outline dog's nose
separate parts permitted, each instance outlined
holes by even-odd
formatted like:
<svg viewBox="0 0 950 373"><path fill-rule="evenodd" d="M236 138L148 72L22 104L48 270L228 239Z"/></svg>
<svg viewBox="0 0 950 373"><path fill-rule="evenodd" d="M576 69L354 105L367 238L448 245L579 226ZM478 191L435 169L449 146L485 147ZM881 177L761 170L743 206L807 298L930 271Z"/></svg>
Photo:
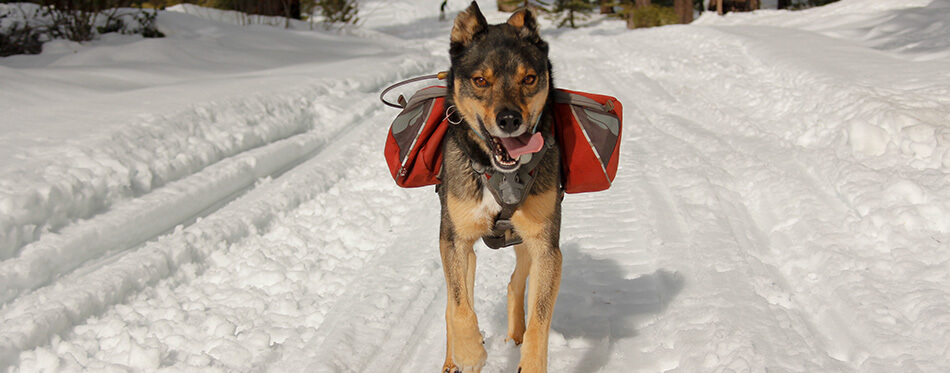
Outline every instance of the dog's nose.
<svg viewBox="0 0 950 373"><path fill-rule="evenodd" d="M496 122L500 130L507 133L511 133L516 131L520 127L522 123L522 117L520 113L516 111L508 109L505 109L498 113L496 117Z"/></svg>

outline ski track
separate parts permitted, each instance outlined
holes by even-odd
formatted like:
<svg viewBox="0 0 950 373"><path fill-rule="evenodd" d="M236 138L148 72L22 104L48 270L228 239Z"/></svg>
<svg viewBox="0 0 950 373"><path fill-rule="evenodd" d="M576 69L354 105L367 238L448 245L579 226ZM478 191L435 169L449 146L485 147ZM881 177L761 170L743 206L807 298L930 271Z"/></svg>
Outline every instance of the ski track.
<svg viewBox="0 0 950 373"><path fill-rule="evenodd" d="M626 109L619 175L609 191L565 197L562 226L563 278L550 337L549 368L563 372L626 371L937 371L948 366L950 320L947 316L948 210L913 210L923 200L947 207L943 158L935 157L949 145L917 135L922 125L933 130L950 107L947 79L901 81L899 72L868 83L877 62L890 57L848 44L837 61L808 61L763 42L778 32L796 33L793 45L826 36L769 27L671 27L678 31L583 30L549 36L558 86L617 95ZM441 366L445 351L444 320L445 288L438 251L439 204L431 188L405 190L394 187L381 157L385 129L396 112L374 103L376 93L391 80L435 69L445 62L444 50L401 64L398 71L342 80L336 86L356 85L356 92L329 96L321 89L303 95L308 108L304 123L332 117L336 125L315 132L308 126L218 156L143 195L116 202L110 208L37 237L0 265L0 320L0 370L187 371L273 371L277 372L432 371ZM476 308L488 353L487 372L517 371L518 349L506 339L506 287L515 260L511 250L494 251L477 244ZM847 137L879 131L898 134L897 144L874 146ZM943 252L931 263L890 261L923 250ZM882 225L881 218L910 209L905 226ZM648 53L670 43L682 43L680 53ZM162 221L132 234L131 230L160 215ZM816 124L840 122L862 127L858 130ZM916 240L891 239L894 228ZM439 46L422 33L418 46ZM104 242L115 231L131 232Z"/></svg>
<svg viewBox="0 0 950 373"><path fill-rule="evenodd" d="M16 360L13 351L32 347L68 329L70 325L103 311L133 292L144 289L183 266L187 266L209 254L201 252L200 244L188 241L195 236L207 236L207 224L201 224L201 215L219 216L213 211L244 193L262 178L276 177L307 158L319 158L322 153L332 152L335 142L352 137L350 133L365 126L354 126L350 123L366 123L370 112L380 115L384 113L376 103L376 95L382 85L398 76L414 75L432 69L418 60L406 59L396 71L363 77L361 81L348 78L323 83L311 94L290 93L289 106L306 108L284 118L296 122L315 123L332 119L332 123L320 124L321 131L310 131L223 159L183 179L128 202L119 204L105 213L70 226L63 232L45 235L35 246L27 246L17 257L4 261L0 267L0 277L7 280L0 294L9 301L0 312L5 324L0 337L0 365L7 365ZM213 247L239 239L267 222L268 216L301 202L297 200L317 191L312 187L287 192L282 201L257 201L258 206L237 214L243 218L222 227L217 226L219 219L212 219L212 230L219 230L200 242ZM175 234L130 250L174 228ZM339 92L356 91L355 95L327 94L332 88ZM312 183L330 189L332 179ZM321 172L332 175L333 170L323 166ZM198 227L189 229L197 219ZM58 299L50 305L48 299ZM117 230L126 233L114 235Z"/></svg>

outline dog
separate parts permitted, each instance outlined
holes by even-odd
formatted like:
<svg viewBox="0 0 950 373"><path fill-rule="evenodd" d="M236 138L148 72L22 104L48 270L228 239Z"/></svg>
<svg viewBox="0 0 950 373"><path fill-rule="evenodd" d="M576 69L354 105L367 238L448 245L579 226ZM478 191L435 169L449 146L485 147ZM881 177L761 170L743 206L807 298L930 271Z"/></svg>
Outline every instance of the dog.
<svg viewBox="0 0 950 373"><path fill-rule="evenodd" d="M529 9L517 11L505 23L489 25L476 3L472 2L469 8L456 17L450 37L451 68L448 73L446 102L452 123L443 142L443 163L441 183L437 189L441 204L440 248L447 288L447 351L442 373L479 372L486 362L487 355L473 306L476 256L472 245L482 237L488 245L490 238L503 240L506 245L513 243L517 263L508 285L507 302L508 329L506 341L511 340L520 346L521 354L518 371L523 373L546 372L548 339L552 316L560 285L562 258L559 246L562 192L560 188L560 152L553 138L553 87L547 43L540 38L537 21ZM501 220L508 224L502 237L496 235ZM526 279L531 279L525 315ZM509 219L497 219L506 207ZM543 151L537 151L539 140L542 144Z"/></svg>

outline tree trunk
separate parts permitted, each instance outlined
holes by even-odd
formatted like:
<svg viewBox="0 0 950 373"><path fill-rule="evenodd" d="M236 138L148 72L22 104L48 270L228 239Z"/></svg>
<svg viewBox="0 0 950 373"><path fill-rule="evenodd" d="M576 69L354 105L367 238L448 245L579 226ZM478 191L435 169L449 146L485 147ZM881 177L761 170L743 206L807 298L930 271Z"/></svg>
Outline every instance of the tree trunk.
<svg viewBox="0 0 950 373"><path fill-rule="evenodd" d="M722 15L724 14L723 4L723 0L716 0L716 4L717 14L721 16Z"/></svg>
<svg viewBox="0 0 950 373"><path fill-rule="evenodd" d="M613 1L611 0L599 0L600 8L600 13L603 14L613 14L614 10L612 5L608 5Z"/></svg>
<svg viewBox="0 0 950 373"><path fill-rule="evenodd" d="M680 24L687 24L692 22L694 13L692 0L674 0L674 10L677 15Z"/></svg>
<svg viewBox="0 0 950 373"><path fill-rule="evenodd" d="M637 8L646 7L652 5L652 4L651 0L635 0L635 5Z"/></svg>
<svg viewBox="0 0 950 373"><path fill-rule="evenodd" d="M507 3L506 1L502 0L497 0L497 6L499 11L504 12L513 12L519 9L520 5L521 4L515 3Z"/></svg>

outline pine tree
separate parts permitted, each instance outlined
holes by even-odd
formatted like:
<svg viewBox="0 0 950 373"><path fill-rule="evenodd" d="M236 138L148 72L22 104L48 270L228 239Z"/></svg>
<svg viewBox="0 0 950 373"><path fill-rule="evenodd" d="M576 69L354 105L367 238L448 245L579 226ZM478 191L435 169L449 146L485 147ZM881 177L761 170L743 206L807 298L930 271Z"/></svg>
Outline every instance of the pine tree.
<svg viewBox="0 0 950 373"><path fill-rule="evenodd" d="M524 8L532 8L533 10L548 11L550 4L550 0L497 0L498 7L499 11L512 12Z"/></svg>
<svg viewBox="0 0 950 373"><path fill-rule="evenodd" d="M324 24L328 30L334 23L348 24L354 24L358 22L358 3L354 0L316 0L316 6L320 8L321 12L324 17Z"/></svg>
<svg viewBox="0 0 950 373"><path fill-rule="evenodd" d="M559 20L558 27L562 27L568 25L572 28L576 28L576 21L579 20L586 19L595 7L596 4L588 0L555 0L551 12L554 16L556 20Z"/></svg>

